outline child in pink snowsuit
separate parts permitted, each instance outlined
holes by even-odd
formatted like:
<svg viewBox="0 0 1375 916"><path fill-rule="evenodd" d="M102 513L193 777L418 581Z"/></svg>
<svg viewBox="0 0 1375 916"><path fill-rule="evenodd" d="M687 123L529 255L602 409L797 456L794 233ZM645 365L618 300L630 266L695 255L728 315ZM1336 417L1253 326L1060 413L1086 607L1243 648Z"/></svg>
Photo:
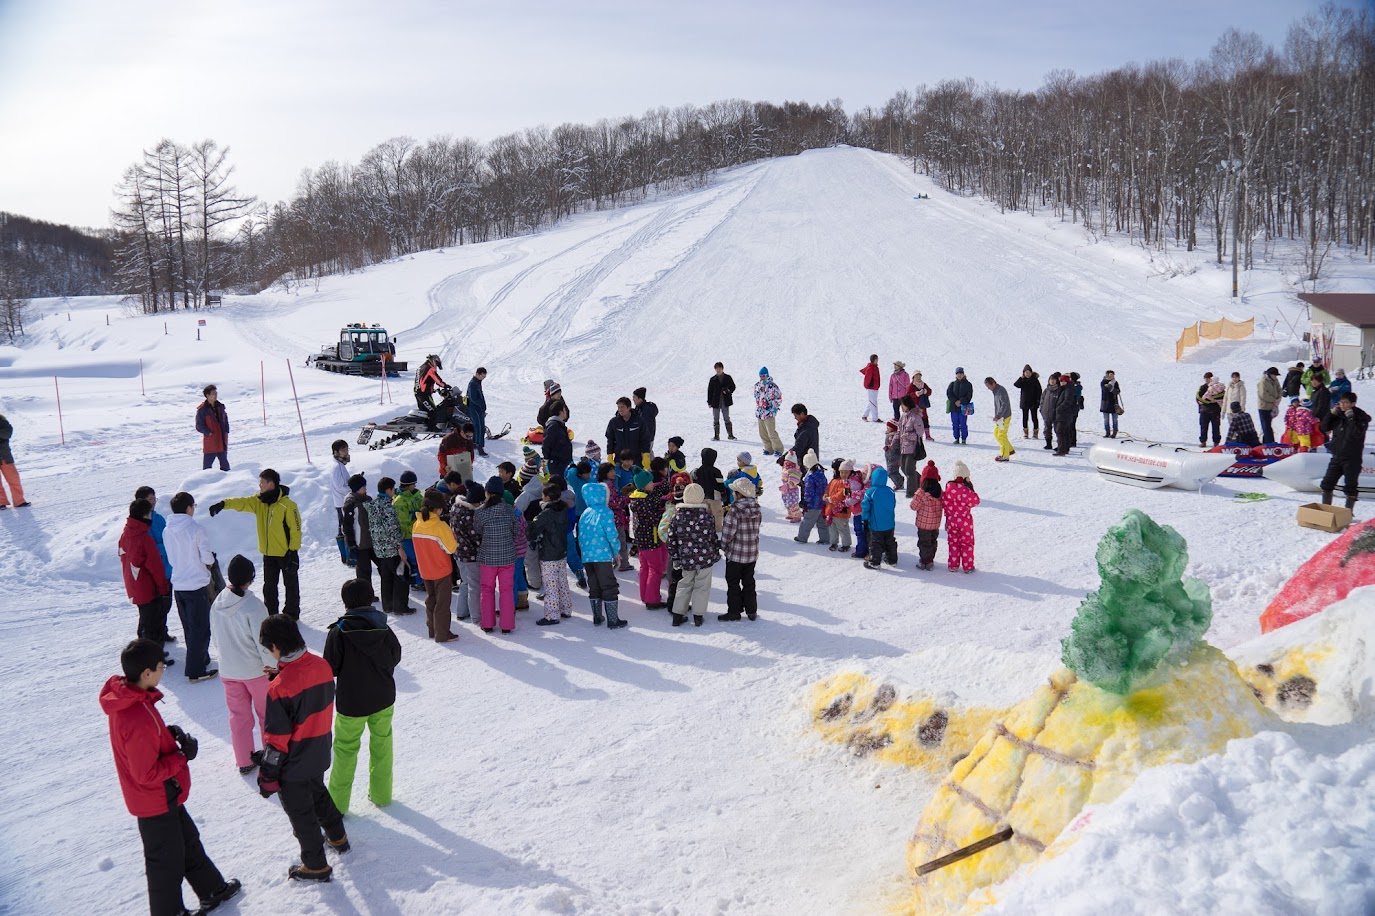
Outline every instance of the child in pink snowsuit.
<svg viewBox="0 0 1375 916"><path fill-rule="evenodd" d="M802 520L802 512L800 508L800 489L802 478L802 474L793 451L789 450L783 460L783 474L779 489L781 493L782 502L785 508L787 521L797 523Z"/></svg>
<svg viewBox="0 0 1375 916"><path fill-rule="evenodd" d="M953 572L962 567L966 573L974 572L974 554L975 542L972 509L980 504L980 498L972 487L967 466L961 461L954 464L954 477L944 489L942 501L945 517L949 555L948 568Z"/></svg>

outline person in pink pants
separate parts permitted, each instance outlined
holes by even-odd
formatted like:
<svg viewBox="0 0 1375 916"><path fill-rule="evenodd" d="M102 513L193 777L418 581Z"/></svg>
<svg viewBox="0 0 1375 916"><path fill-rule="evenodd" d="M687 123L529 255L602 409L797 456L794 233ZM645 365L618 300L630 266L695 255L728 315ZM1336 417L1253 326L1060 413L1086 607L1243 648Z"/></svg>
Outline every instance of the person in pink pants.
<svg viewBox="0 0 1375 916"><path fill-rule="evenodd" d="M480 627L489 633L496 623L496 588L500 590L500 626L503 633L510 633L514 628L515 619L514 580L514 565L517 560L515 543L516 533L516 516L502 499L504 484L498 476L489 478L485 488L486 499L474 515L474 528L480 540L477 558L480 568Z"/></svg>
<svg viewBox="0 0 1375 916"><path fill-rule="evenodd" d="M262 601L247 588L255 578L254 564L240 554L229 561L227 573L229 587L220 592L210 609L210 625L219 661L219 668L227 705L232 747L241 774L248 774L259 764L261 757L261 740L254 741L255 717L261 739L265 716L269 673L275 670L276 663L271 653L258 643L259 627L269 614Z"/></svg>
<svg viewBox="0 0 1375 916"><path fill-rule="evenodd" d="M639 565L639 591L642 602L648 607L660 606L663 602L661 595L661 585L667 569L667 546L660 544L655 547L647 549L641 548L638 553Z"/></svg>
<svg viewBox="0 0 1375 916"><path fill-rule="evenodd" d="M480 569L480 581L481 611L480 626L489 632L497 623L497 605L498 599L500 612L499 623L503 632L510 632L514 627L515 618L513 589L514 565L506 565L498 567L482 565Z"/></svg>
<svg viewBox="0 0 1375 916"><path fill-rule="evenodd" d="M970 480L967 466L962 462L956 461L954 467L954 477L944 490L943 499L949 555L947 568L953 572L961 568L968 574L975 570L974 552L975 541L972 509L980 504L980 499Z"/></svg>

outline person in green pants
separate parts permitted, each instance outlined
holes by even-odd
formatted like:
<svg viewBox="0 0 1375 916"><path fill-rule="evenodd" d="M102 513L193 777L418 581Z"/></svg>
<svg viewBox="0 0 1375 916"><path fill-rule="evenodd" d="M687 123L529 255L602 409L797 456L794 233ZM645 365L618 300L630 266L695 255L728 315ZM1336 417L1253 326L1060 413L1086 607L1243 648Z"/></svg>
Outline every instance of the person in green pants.
<svg viewBox="0 0 1375 916"><path fill-rule="evenodd" d="M370 581L355 579L345 582L340 592L346 613L329 627L323 655L336 677L333 754L328 791L340 813L348 814L363 729L369 733L369 800L383 807L392 801L393 769L392 723L396 693L394 671L401 659L401 646L395 634L388 626L385 614L373 606L376 598Z"/></svg>

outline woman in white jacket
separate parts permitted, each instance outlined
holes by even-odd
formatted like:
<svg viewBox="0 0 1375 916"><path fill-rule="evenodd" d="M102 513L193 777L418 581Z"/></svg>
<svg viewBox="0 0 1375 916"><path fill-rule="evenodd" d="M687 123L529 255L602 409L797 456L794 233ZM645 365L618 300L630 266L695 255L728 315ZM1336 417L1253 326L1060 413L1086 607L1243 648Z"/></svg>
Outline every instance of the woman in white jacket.
<svg viewBox="0 0 1375 916"><path fill-rule="evenodd" d="M273 656L259 644L258 636L261 624L269 614L263 602L247 588L255 578L255 569L251 561L237 554L229 563L227 573L229 586L220 593L211 608L211 627L220 664L220 674L226 698L231 739L237 765L241 774L250 773L260 763L262 750L254 748L261 744L265 714L269 675L276 668ZM253 731L255 714L259 732L259 741L255 743Z"/></svg>

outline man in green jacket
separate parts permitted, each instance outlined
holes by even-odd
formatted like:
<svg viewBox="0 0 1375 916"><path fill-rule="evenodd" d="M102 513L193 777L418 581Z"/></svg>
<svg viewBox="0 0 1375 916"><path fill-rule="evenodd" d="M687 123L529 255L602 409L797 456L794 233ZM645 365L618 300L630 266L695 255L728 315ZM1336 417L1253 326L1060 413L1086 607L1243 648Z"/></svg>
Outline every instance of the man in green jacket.
<svg viewBox="0 0 1375 916"><path fill-rule="evenodd" d="M274 469L266 468L259 474L260 493L255 497L230 498L213 504L208 511L212 518L225 509L255 514L260 553L263 557L263 598L270 616L278 613L278 576L285 579L286 597L284 614L299 621L300 607L298 569L301 540L301 517L297 505L288 498L289 488L280 484L280 475Z"/></svg>

